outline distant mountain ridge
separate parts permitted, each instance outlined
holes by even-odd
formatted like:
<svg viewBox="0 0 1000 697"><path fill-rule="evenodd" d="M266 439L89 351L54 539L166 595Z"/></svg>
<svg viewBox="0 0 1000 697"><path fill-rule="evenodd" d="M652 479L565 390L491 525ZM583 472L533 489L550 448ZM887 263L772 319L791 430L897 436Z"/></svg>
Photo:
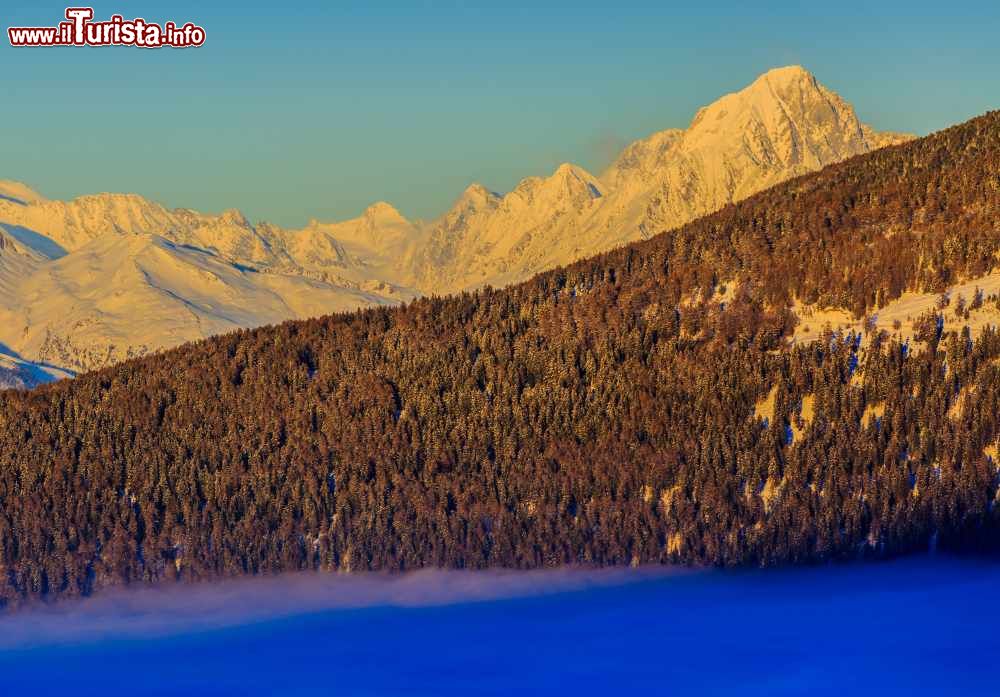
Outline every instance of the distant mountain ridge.
<svg viewBox="0 0 1000 697"><path fill-rule="evenodd" d="M211 216L188 209L170 209L135 194L95 194L68 201L51 201L19 182L0 180L0 288L0 341L17 355L77 372L224 331L357 307L396 303L427 294L443 294L487 285L501 286L682 224L790 178L881 147L905 141L910 136L875 132L859 120L851 106L800 66L770 70L741 91L727 95L699 111L688 128L661 131L629 145L599 178L568 162L547 177L527 177L505 195L471 184L442 216L428 223L409 221L387 202L376 202L357 218L333 223L314 221L297 231L265 223L252 224L238 209Z"/></svg>
<svg viewBox="0 0 1000 697"><path fill-rule="evenodd" d="M462 216L463 225L434 224L424 258L441 259L438 248L461 250L443 266L427 263L411 265L409 283L427 292L437 279L446 279L446 288L434 287L435 291L472 288L487 283L497 285L522 280L539 271L570 262L678 226L786 180L875 149L909 140L913 136L875 132L859 120L851 106L798 65L767 72L742 91L727 95L699 111L687 130L669 129L630 144L598 179L575 165L562 164L549 179L527 178L500 200L484 202L474 215ZM525 197L539 203L526 214L521 212Z"/></svg>

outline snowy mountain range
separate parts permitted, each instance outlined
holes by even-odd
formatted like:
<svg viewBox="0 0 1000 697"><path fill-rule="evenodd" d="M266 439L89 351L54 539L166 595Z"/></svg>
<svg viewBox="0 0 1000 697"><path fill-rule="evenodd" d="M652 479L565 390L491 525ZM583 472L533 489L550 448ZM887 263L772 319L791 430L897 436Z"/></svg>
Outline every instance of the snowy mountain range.
<svg viewBox="0 0 1000 697"><path fill-rule="evenodd" d="M700 110L686 130L669 129L630 144L599 177L571 164L560 165L550 177L528 177L505 195L471 184L442 216L431 222L409 221L387 202L376 203L355 219L330 223L314 221L298 231L249 221L236 209L213 216L186 209L169 209L135 194L96 194L65 201L49 200L18 181L0 181L0 384L22 387L227 331L367 306L402 302L422 294L455 292L488 284L499 286L523 280L538 272L670 229L783 181L874 149L905 141L910 136L875 132L859 120L852 107L799 66L770 70L747 87Z"/></svg>

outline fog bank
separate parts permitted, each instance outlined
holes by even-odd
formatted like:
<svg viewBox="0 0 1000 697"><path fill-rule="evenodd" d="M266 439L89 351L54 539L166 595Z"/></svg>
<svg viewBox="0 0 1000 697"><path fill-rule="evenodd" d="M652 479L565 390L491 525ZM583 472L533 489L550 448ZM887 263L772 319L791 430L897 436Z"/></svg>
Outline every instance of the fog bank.
<svg viewBox="0 0 1000 697"><path fill-rule="evenodd" d="M489 571L422 570L404 574L347 574L308 572L242 578L212 582L168 584L157 587L128 587L103 592L93 597L32 607L0 616L0 650L44 645L119 639L137 639L229 627L296 615L343 609L435 606L566 592L697 573L686 569L663 567L644 567L636 569L611 568L605 569L570 568L532 571L493 570Z"/></svg>

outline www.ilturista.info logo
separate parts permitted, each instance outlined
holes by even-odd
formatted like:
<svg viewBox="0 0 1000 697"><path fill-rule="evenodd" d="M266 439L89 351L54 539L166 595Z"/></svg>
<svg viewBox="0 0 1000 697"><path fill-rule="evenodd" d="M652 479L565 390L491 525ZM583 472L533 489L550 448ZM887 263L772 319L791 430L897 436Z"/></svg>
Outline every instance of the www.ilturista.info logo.
<svg viewBox="0 0 1000 697"><path fill-rule="evenodd" d="M65 10L66 21L54 27L9 27L8 34L11 45L15 47L66 46L133 46L147 48L171 47L176 48L196 47L204 44L206 37L205 29L190 22L180 26L173 22L167 22L162 25L147 22L141 18L126 20L120 15L113 15L109 21L93 22L94 12L91 7L72 7Z"/></svg>

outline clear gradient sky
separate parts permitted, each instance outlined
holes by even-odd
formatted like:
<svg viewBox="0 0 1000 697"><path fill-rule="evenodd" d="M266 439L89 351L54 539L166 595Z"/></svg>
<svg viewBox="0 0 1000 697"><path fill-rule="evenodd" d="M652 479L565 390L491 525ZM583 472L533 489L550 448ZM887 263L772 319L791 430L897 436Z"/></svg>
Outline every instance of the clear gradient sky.
<svg viewBox="0 0 1000 697"><path fill-rule="evenodd" d="M251 217L289 225L354 216L373 200L388 199L410 217L435 217L473 180L503 192L527 174L549 174L560 162L571 161L598 173L622 144L660 129L686 126L698 107L743 86L769 67L799 63L855 105L860 117L877 128L925 134L1000 106L1000 6L995 2L685 2L350 2L334 0L300 2L97 1L94 19L103 20L116 13L162 23L192 21L207 28L207 43L197 49L74 48L12 49L6 41L7 26L54 25L63 17L65 2L5 0L1 13L4 31L1 52L4 140L0 177L25 181L50 197L64 198L101 191L135 191L166 204L211 211L237 206Z"/></svg>

